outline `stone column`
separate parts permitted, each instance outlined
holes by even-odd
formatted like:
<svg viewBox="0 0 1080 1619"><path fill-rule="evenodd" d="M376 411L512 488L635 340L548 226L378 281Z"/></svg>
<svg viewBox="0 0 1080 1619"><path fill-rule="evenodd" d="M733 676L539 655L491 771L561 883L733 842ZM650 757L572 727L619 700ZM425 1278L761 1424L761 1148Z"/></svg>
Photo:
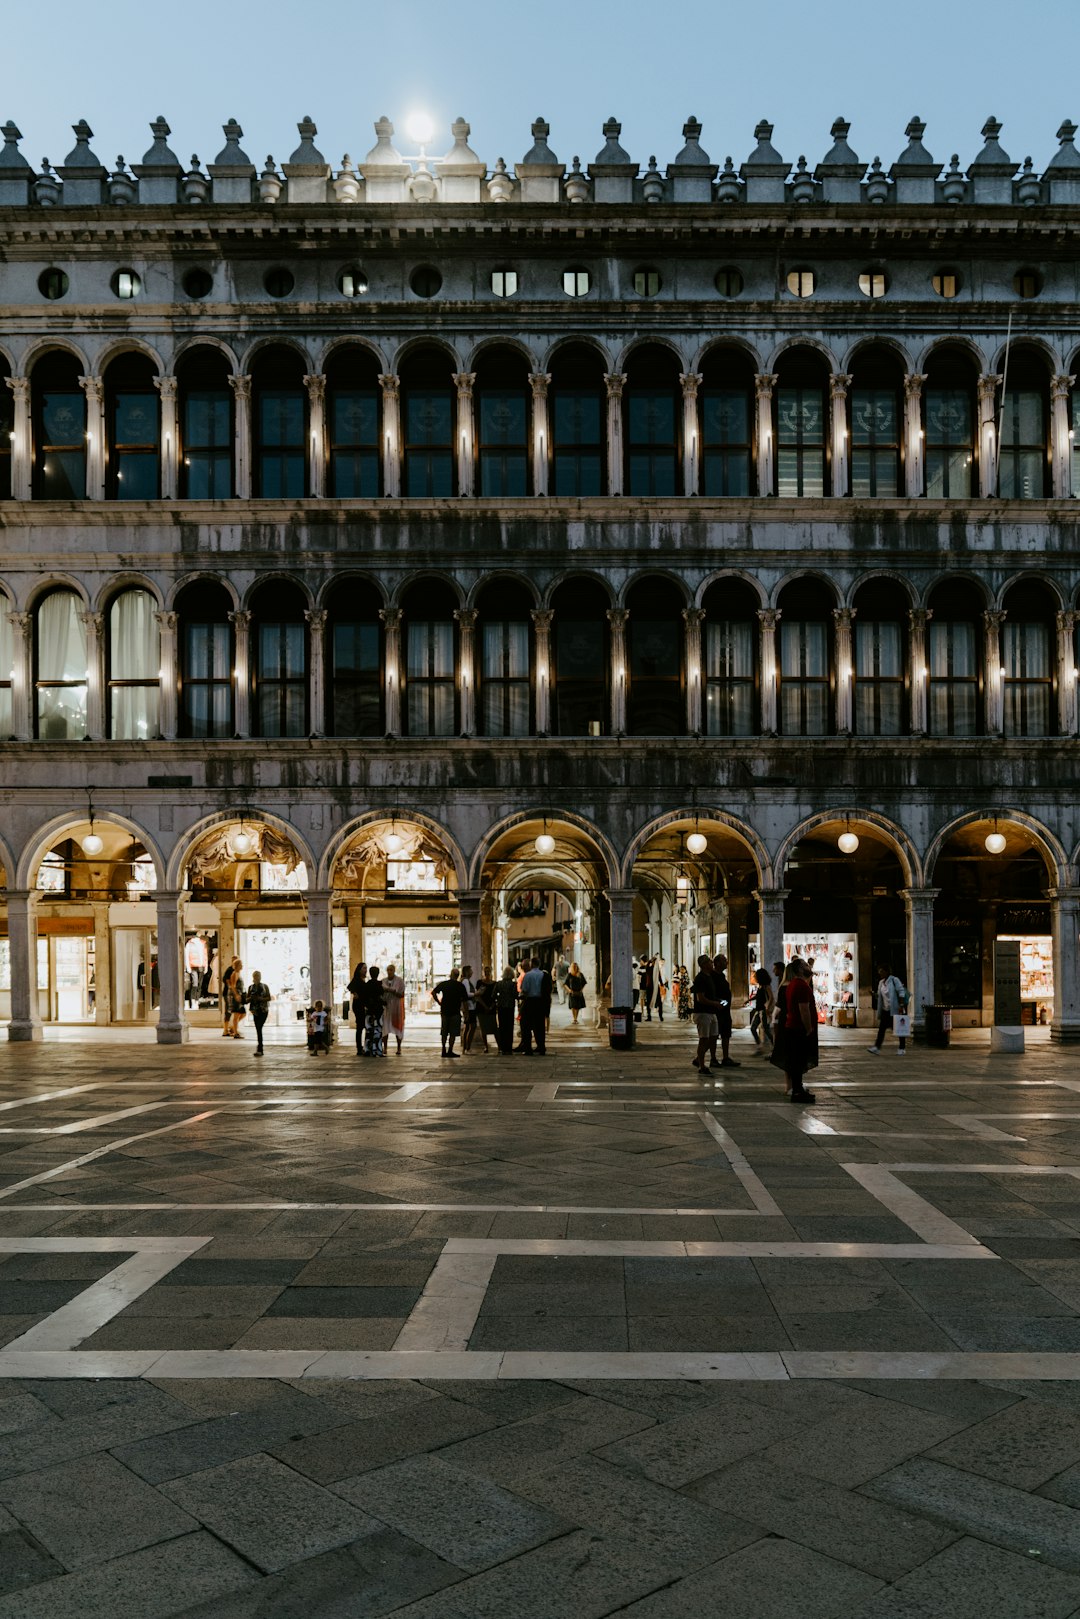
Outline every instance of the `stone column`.
<svg viewBox="0 0 1080 1619"><path fill-rule="evenodd" d="M699 493L700 485L700 470L698 410L698 391L704 377L698 373L680 374L683 400L683 493L690 497Z"/></svg>
<svg viewBox="0 0 1080 1619"><path fill-rule="evenodd" d="M635 1001L634 957L633 952L633 908L636 890L630 889L606 889L610 912L610 953L611 1005L621 1007L631 1007Z"/></svg>
<svg viewBox="0 0 1080 1619"><path fill-rule="evenodd" d="M773 426L773 394L779 375L762 373L755 376L757 481L757 493L761 496L771 496L775 494L776 485L775 470L776 465Z"/></svg>
<svg viewBox="0 0 1080 1619"><path fill-rule="evenodd" d="M400 736L402 727L401 698L401 609L396 607L379 609L379 614L384 626L385 727L387 736Z"/></svg>
<svg viewBox="0 0 1080 1619"><path fill-rule="evenodd" d="M399 498L402 486L401 469L402 461L401 438L400 378L392 374L380 374L378 379L382 392L382 444L383 494L389 498Z"/></svg>
<svg viewBox="0 0 1080 1619"><path fill-rule="evenodd" d="M924 470L925 460L924 449L925 441L922 423L922 396L927 374L910 373L904 375L904 431L905 493L908 499L919 498L924 494L925 480Z"/></svg>
<svg viewBox="0 0 1080 1619"><path fill-rule="evenodd" d="M529 378L532 397L533 486L535 496L547 496L549 488L549 451L550 447L549 430L548 391L551 379L550 373L531 373Z"/></svg>
<svg viewBox="0 0 1080 1619"><path fill-rule="evenodd" d="M979 465L979 494L983 499L995 496L998 490L997 391L1003 379L999 374L985 373L977 378Z"/></svg>
<svg viewBox="0 0 1080 1619"><path fill-rule="evenodd" d="M760 627L760 660L761 726L763 735L771 737L778 734L778 680L777 629L782 615L778 609L767 608L757 610Z"/></svg>
<svg viewBox="0 0 1080 1619"><path fill-rule="evenodd" d="M7 378L7 385L14 395L14 405L11 448L12 464L12 497L17 500L29 500L31 496L33 452L31 421L30 379L26 377Z"/></svg>
<svg viewBox="0 0 1080 1619"><path fill-rule="evenodd" d="M87 687L86 733L90 740L96 741L104 739L105 730L104 614L90 611L81 611L79 615L84 626L86 647Z"/></svg>
<svg viewBox="0 0 1080 1619"><path fill-rule="evenodd" d="M608 495L622 496L624 487L624 471L622 405L623 391L626 379L625 374L611 373L605 375L607 395L607 445Z"/></svg>
<svg viewBox="0 0 1080 1619"><path fill-rule="evenodd" d="M159 1017L157 1027L157 1042L163 1044L184 1044L189 1040L189 1028L184 1014L181 928L184 891L160 890L156 894L159 991Z"/></svg>
<svg viewBox="0 0 1080 1619"><path fill-rule="evenodd" d="M13 642L12 715L13 733L19 742L33 739L35 726L35 710L32 671L32 656L33 612L11 612L9 616Z"/></svg>
<svg viewBox="0 0 1080 1619"><path fill-rule="evenodd" d="M310 977L312 1003L320 998L332 1015L334 1004L332 948L332 890L309 890L306 897L309 939Z"/></svg>
<svg viewBox="0 0 1080 1619"><path fill-rule="evenodd" d="M109 923L110 902L106 901L93 901L95 949L95 991L94 1022L97 1027L108 1027L112 1020L111 998L112 992L111 937Z"/></svg>
<svg viewBox="0 0 1080 1619"><path fill-rule="evenodd" d="M304 610L308 626L309 668L309 734L316 737L326 734L326 715L327 711L325 674L326 660L326 636L327 612L323 609Z"/></svg>
<svg viewBox="0 0 1080 1619"><path fill-rule="evenodd" d="M746 1008L749 992L748 954L749 946L747 918L750 900L747 895L729 895L727 902L728 924L728 951L729 963L728 976L732 992L731 1012L740 1027L748 1024L749 1018Z"/></svg>
<svg viewBox="0 0 1080 1619"><path fill-rule="evenodd" d="M227 378L234 395L234 484L236 499L250 499L252 492L251 459L251 375L233 375Z"/></svg>
<svg viewBox="0 0 1080 1619"><path fill-rule="evenodd" d="M236 951L236 915L237 905L235 901L219 901L217 907L219 915L219 940L218 944L219 960L219 1006L221 980Z"/></svg>
<svg viewBox="0 0 1080 1619"><path fill-rule="evenodd" d="M537 735L542 736L549 734L551 726L551 651L550 638L553 613L552 609L534 609L531 613L534 630L535 683L535 727Z"/></svg>
<svg viewBox="0 0 1080 1619"><path fill-rule="evenodd" d="M1050 888L1047 892L1050 900L1053 956L1054 1008L1050 1039L1056 1043L1074 1043L1080 1040L1080 888Z"/></svg>
<svg viewBox="0 0 1080 1619"><path fill-rule="evenodd" d="M687 608L682 613L685 625L686 711L688 735L700 735L703 730L703 713L702 626L705 616L704 610L699 608Z"/></svg>
<svg viewBox="0 0 1080 1619"><path fill-rule="evenodd" d="M482 908L484 890L459 890L457 897L459 916L462 966L472 966L474 979L484 970L482 927Z"/></svg>
<svg viewBox="0 0 1080 1619"><path fill-rule="evenodd" d="M349 955L350 977L357 964L364 960L364 907L359 902L346 906L347 925L349 944ZM393 963L401 969L403 963Z"/></svg>
<svg viewBox="0 0 1080 1619"><path fill-rule="evenodd" d="M236 737L247 738L251 733L251 683L249 631L252 616L250 611L242 610L228 614L234 629L235 648L234 657L234 729Z"/></svg>
<svg viewBox="0 0 1080 1619"><path fill-rule="evenodd" d="M940 890L933 888L900 890L900 897L904 899L907 940L908 984L913 1033L916 1037L922 1034L925 1026L924 1008L935 1000L934 943L934 902Z"/></svg>
<svg viewBox="0 0 1080 1619"><path fill-rule="evenodd" d="M160 477L161 499L173 499L177 498L179 456L177 400L178 394L178 379L174 376L155 377L154 384L160 395Z"/></svg>
<svg viewBox="0 0 1080 1619"><path fill-rule="evenodd" d="M42 1040L42 1025L39 1012L37 982L37 903L40 897L39 890L9 889L6 893L11 983L11 1017L8 1028L9 1041L29 1042Z"/></svg>
<svg viewBox="0 0 1080 1619"><path fill-rule="evenodd" d="M611 689L611 734L617 736L625 734L627 714L627 690L628 678L626 648L626 627L629 610L622 608L607 609L607 617L610 623Z"/></svg>
<svg viewBox="0 0 1080 1619"><path fill-rule="evenodd" d="M1006 617L1005 611L990 609L983 612L985 636L985 715L987 735L1002 735L1004 703L1004 674L1001 655L1001 627Z"/></svg>
<svg viewBox="0 0 1080 1619"><path fill-rule="evenodd" d="M326 377L320 374L307 374L303 379L308 395L308 488L311 498L322 498L325 493L325 479L327 452L325 399Z"/></svg>
<svg viewBox="0 0 1080 1619"><path fill-rule="evenodd" d="M176 612L159 612L155 614L160 636L160 664L159 727L162 738L170 741L176 738L178 726L179 667L177 635L179 616Z"/></svg>
<svg viewBox="0 0 1080 1619"><path fill-rule="evenodd" d="M1075 376L1060 374L1052 377L1050 386L1051 418L1052 493L1055 499L1068 499L1071 494L1071 465L1073 444L1070 438L1070 393L1075 380Z"/></svg>
<svg viewBox="0 0 1080 1619"><path fill-rule="evenodd" d="M102 378L94 376L82 376L79 380L87 400L86 425L86 499L101 501L104 497L105 455L105 418L103 384Z"/></svg>
<svg viewBox="0 0 1080 1619"><path fill-rule="evenodd" d="M475 628L478 614L476 608L454 609L454 617L459 626L458 639L460 710L459 723L460 735L468 737L476 733Z"/></svg>
<svg viewBox="0 0 1080 1619"><path fill-rule="evenodd" d="M779 888L760 888L754 892L759 904L759 959L762 966L772 975L773 962L784 960L785 902L790 890ZM778 986L774 983L774 993Z"/></svg>
<svg viewBox="0 0 1080 1619"><path fill-rule="evenodd" d="M927 627L934 614L929 609L909 609L910 637L909 641L911 708L911 728L913 736L924 736L928 729L928 683L929 679Z"/></svg>
<svg viewBox="0 0 1080 1619"><path fill-rule="evenodd" d="M837 674L836 715L837 732L841 735L851 735L853 728L853 697L854 675L853 626L856 611L849 608L833 609L835 644L835 661Z"/></svg>
<svg viewBox="0 0 1080 1619"><path fill-rule="evenodd" d="M853 379L850 374L834 373L829 377L831 427L832 464L831 493L834 497L847 496L850 492L849 459L849 435L847 415L847 405L848 391Z"/></svg>
<svg viewBox="0 0 1080 1619"><path fill-rule="evenodd" d="M454 373L453 377L457 392L456 431L458 495L469 498L474 492L474 472L476 463L474 414L473 409L473 389L475 381L475 373Z"/></svg>
<svg viewBox="0 0 1080 1619"><path fill-rule="evenodd" d="M1060 737L1071 737L1076 734L1078 725L1076 642L1077 613L1071 610L1057 612L1057 626L1058 724Z"/></svg>

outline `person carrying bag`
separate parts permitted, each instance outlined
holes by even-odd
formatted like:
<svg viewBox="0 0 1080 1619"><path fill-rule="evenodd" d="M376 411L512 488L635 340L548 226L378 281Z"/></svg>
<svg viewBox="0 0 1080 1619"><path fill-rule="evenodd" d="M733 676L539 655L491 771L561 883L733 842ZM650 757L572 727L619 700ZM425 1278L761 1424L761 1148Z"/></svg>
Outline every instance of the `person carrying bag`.
<svg viewBox="0 0 1080 1619"><path fill-rule="evenodd" d="M896 1035L898 1043L898 1056L906 1053L906 1040L911 1031L911 1021L908 1011L911 995L900 979L891 973L885 964L878 966L879 979L877 991L878 1030L875 1042L867 1050L874 1055L880 1054L887 1030L891 1027Z"/></svg>

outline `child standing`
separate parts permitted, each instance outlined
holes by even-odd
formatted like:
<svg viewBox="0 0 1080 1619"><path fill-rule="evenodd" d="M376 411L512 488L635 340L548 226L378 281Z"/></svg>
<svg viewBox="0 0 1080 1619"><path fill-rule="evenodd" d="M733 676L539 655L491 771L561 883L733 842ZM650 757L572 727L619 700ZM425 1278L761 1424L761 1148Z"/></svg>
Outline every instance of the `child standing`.
<svg viewBox="0 0 1080 1619"><path fill-rule="evenodd" d="M329 1019L322 1000L315 1000L313 1008L309 1011L307 1019L307 1033L309 1054L318 1056L329 1049Z"/></svg>

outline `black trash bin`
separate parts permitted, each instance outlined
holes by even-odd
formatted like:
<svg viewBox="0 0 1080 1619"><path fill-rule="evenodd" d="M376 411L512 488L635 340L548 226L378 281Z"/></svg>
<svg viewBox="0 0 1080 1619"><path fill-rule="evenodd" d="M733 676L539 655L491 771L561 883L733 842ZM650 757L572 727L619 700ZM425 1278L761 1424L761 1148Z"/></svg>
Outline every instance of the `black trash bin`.
<svg viewBox="0 0 1080 1619"><path fill-rule="evenodd" d="M940 1005L924 1005L925 1027L925 1040L927 1045L942 1048L949 1048L952 1025L952 1008Z"/></svg>
<svg viewBox="0 0 1080 1619"><path fill-rule="evenodd" d="M624 1050L633 1049L635 1042L635 1025L632 1008L611 1006L607 1010L609 1035L609 1044L611 1049Z"/></svg>

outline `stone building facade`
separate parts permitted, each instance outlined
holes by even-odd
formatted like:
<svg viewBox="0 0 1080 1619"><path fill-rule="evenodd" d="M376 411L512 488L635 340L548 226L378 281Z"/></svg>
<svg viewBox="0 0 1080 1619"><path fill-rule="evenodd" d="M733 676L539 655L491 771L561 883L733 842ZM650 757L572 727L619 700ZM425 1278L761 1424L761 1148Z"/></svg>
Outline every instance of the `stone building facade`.
<svg viewBox="0 0 1080 1619"><path fill-rule="evenodd" d="M712 163L693 118L667 168L630 159L613 120L591 165L556 159L542 119L520 164L479 160L459 119L445 157L400 151L387 118L366 158L329 165L306 118L290 162L256 168L233 120L214 164L179 163L160 119L141 165L106 168L83 122L65 164L32 171L8 123L0 165L0 1008L12 1039L36 1039L50 1022L144 1023L170 1043L213 1013L218 965L238 948L279 986L287 1015L317 996L336 1003L354 961L404 957L415 1011L454 955L496 971L506 960L512 917L546 914L553 892L593 987L628 1005L640 953L689 962L703 945L728 951L737 1000L754 970L798 949L816 956L821 1013L849 1022L867 1002L879 958L908 975L916 1016L937 999L970 1023L990 1020L994 941L1021 938L1025 1014L1080 1039L1077 558L1080 161L1068 121L1044 170L1008 158L992 118L967 169L931 158L917 118L895 163L861 162L840 119L820 163L782 159L764 122L744 163Z"/></svg>

